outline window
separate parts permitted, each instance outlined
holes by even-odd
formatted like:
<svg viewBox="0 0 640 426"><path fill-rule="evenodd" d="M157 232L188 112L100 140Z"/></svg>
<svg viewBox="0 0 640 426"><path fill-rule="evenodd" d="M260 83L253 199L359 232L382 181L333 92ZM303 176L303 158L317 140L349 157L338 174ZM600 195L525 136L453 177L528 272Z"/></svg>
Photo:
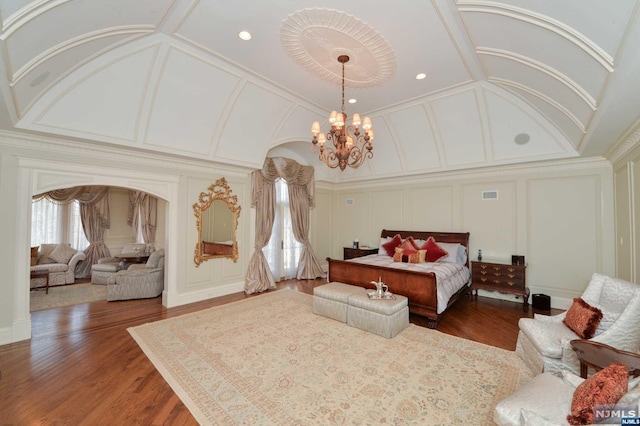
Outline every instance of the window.
<svg viewBox="0 0 640 426"><path fill-rule="evenodd" d="M41 199L32 203L31 242L31 246L33 247L43 244L69 243L74 249L82 251L89 246L89 242L86 238L82 225L80 215L80 203L76 201L66 204L58 204L46 199Z"/></svg>
<svg viewBox="0 0 640 426"><path fill-rule="evenodd" d="M302 251L303 245L296 240L293 232L290 212L287 183L282 179L278 179L275 184L276 188L276 202L274 223L270 240L268 244L262 249L275 280L287 279L294 278L297 273L297 266Z"/></svg>

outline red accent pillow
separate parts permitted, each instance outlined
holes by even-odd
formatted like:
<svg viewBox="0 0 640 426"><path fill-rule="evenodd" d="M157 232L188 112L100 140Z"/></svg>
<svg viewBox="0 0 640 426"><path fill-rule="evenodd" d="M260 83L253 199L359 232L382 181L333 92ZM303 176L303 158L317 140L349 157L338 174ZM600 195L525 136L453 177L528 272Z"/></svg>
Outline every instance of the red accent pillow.
<svg viewBox="0 0 640 426"><path fill-rule="evenodd" d="M425 243L420 249L426 250L426 262L438 262L439 260L448 256L448 252L441 247L437 244L433 237L429 237Z"/></svg>
<svg viewBox="0 0 640 426"><path fill-rule="evenodd" d="M603 317L602 311L598 308L590 305L581 298L574 298L573 303L567 312L563 321L567 326L583 339L590 339L594 336L598 326Z"/></svg>
<svg viewBox="0 0 640 426"><path fill-rule="evenodd" d="M399 247L403 248L404 252L403 254L407 256L412 254L416 254L418 252L419 248L415 242L412 236L408 236L402 243Z"/></svg>
<svg viewBox="0 0 640 426"><path fill-rule="evenodd" d="M400 235L396 234L390 241L382 245L382 246L386 252L389 256L394 256L395 252L395 248L401 245L402 243L402 239Z"/></svg>
<svg viewBox="0 0 640 426"><path fill-rule="evenodd" d="M625 365L617 363L613 363L588 378L578 386L574 392L571 407L571 414L567 415L567 420L570 424L577 425L581 425L592 424L594 420L594 405L601 405L616 404L628 390L628 370Z"/></svg>

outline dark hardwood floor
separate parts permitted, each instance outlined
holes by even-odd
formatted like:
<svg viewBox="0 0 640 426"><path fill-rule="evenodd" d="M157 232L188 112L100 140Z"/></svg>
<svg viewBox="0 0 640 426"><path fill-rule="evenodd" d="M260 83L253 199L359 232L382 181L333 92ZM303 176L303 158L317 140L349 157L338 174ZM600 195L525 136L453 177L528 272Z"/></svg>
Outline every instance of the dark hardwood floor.
<svg viewBox="0 0 640 426"><path fill-rule="evenodd" d="M175 424L184 425L197 424L187 409L129 335L126 328L260 295L235 294L170 309L162 307L160 298L130 301L112 302L103 301L36 312L32 313L32 340L0 346L0 425L28 425L41 424L52 425ZM533 315L530 308L528 313L522 310L522 304L481 297L471 299L464 297L448 310L438 326L438 331L509 350L514 350L518 331L517 323L519 318ZM325 279L312 281L289 280L278 284L277 291L286 288L311 294L315 286L325 284ZM411 322L426 326L426 321L412 314Z"/></svg>

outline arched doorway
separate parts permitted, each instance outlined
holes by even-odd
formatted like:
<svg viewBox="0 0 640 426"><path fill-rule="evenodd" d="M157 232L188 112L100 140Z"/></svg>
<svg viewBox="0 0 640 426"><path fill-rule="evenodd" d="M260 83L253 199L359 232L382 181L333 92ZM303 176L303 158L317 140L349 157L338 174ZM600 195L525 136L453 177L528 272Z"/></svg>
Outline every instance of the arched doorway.
<svg viewBox="0 0 640 426"><path fill-rule="evenodd" d="M98 185L124 187L146 192L166 201L166 229L164 245L166 253L165 286L162 296L163 306L172 306L172 298L176 298L177 280L177 247L171 243L173 237L179 233L177 220L179 176L126 169L96 167L92 165L27 158L18 158L18 186L20 190L17 203L18 219L16 224L19 237L15 244L20 253L24 253L15 264L16 289L14 303L13 333L16 341L29 339L31 335L31 324L29 308L29 251L31 212L31 196L58 188L67 188L75 186Z"/></svg>

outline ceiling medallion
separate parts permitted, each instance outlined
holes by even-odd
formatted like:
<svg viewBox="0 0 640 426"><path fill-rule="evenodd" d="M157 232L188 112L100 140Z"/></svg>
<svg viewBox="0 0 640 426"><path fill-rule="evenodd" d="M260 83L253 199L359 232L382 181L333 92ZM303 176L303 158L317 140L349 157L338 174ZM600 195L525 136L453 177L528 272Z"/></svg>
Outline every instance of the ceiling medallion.
<svg viewBox="0 0 640 426"><path fill-rule="evenodd" d="M352 88L370 88L379 86L390 80L395 73L397 67L394 51L386 40L370 26L351 15L331 9L313 8L298 11L288 16L280 26L280 37L283 48L296 62L313 75L337 85L341 84L341 64L335 60L338 56L347 55L351 60L348 67L348 79L342 84Z"/></svg>

